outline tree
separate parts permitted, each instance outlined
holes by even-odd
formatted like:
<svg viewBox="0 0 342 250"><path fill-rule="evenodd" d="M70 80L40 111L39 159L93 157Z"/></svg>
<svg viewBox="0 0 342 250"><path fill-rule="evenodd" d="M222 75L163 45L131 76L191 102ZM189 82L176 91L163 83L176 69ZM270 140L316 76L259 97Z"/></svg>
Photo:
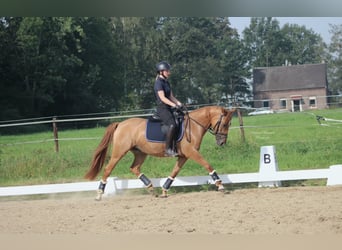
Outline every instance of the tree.
<svg viewBox="0 0 342 250"><path fill-rule="evenodd" d="M300 64L321 63L323 59L324 55L324 50L326 46L323 41L322 37L314 32L312 29L308 29L304 26L300 26L296 24L285 24L281 30L283 40L281 52L283 53L278 59L283 60L283 64L286 61L292 64Z"/></svg>
<svg viewBox="0 0 342 250"><path fill-rule="evenodd" d="M333 94L342 94L342 39L342 25L330 25L330 33L332 34L330 46L329 44L329 50L330 54L328 71L329 79L329 89L332 93Z"/></svg>
<svg viewBox="0 0 342 250"><path fill-rule="evenodd" d="M263 67L280 66L286 64L298 64L321 63L323 57L325 45L320 35L316 34L311 30L306 29L304 26L285 24L284 27L280 28L277 19L270 17L263 17L259 18L251 18L250 26L243 31L243 40L245 45L249 50L252 67Z"/></svg>
<svg viewBox="0 0 342 250"><path fill-rule="evenodd" d="M213 71L211 75L209 68L215 70L215 61L216 55L213 50L214 46L212 42L212 32L214 29L212 21L207 18L175 17L176 18L168 18L164 19L162 32L169 38L164 42L170 50L166 52L164 60L168 60L172 65L173 72L171 76L171 82L173 85L173 89L179 99L185 102L198 103L208 102L208 96L210 93L209 89L212 88L214 73Z"/></svg>
<svg viewBox="0 0 342 250"><path fill-rule="evenodd" d="M76 79L70 76L72 87L68 93L69 99L73 104L74 109L73 112L87 113L92 112L115 110L119 109L121 101L124 92L123 85L123 68L121 59L123 55L121 48L120 40L118 39L119 35L113 27L111 18L82 18L77 21L81 26L83 30L84 36L80 41L81 50L79 56L83 63L77 71L79 74Z"/></svg>
<svg viewBox="0 0 342 250"><path fill-rule="evenodd" d="M161 60L164 54L167 53L167 48L163 41L165 38L160 30L161 20L157 17L123 17L119 18L113 18L112 22L115 28L115 32L120 40L122 55L120 60L123 66L122 72L123 76L124 99L120 106L126 109L150 108L155 105L155 100L153 96L153 84L156 73L155 68L156 63Z"/></svg>
<svg viewBox="0 0 342 250"><path fill-rule="evenodd" d="M229 46L234 41L239 44L240 42L237 36L237 32L231 28L228 18L200 18L180 17L178 18L170 18L166 19L163 29L164 33L168 35L169 39L167 43L170 50L170 59L173 65L173 73L171 80L175 83L175 89L177 96L184 100L193 104L204 103L219 103L224 96L231 95L235 95L235 89L228 90L227 81L227 72L229 72L237 78L245 77L244 73L241 77L241 67L238 72L236 67L231 67L234 63L228 63L231 54L238 53L231 50L238 48ZM238 65L241 58L234 58ZM243 58L242 66L246 63Z"/></svg>
<svg viewBox="0 0 342 250"><path fill-rule="evenodd" d="M251 94L250 87L247 82L250 77L250 69L251 69L249 61L248 50L244 46L239 39L237 35L236 35L229 39L224 42L225 48L224 53L222 53L222 65L223 69L222 76L222 87L221 87L223 95L222 97L224 102L234 105L238 104L242 104L248 101Z"/></svg>
<svg viewBox="0 0 342 250"><path fill-rule="evenodd" d="M0 117L6 119L10 117L17 118L98 112L127 109L151 108L155 106L153 87L156 74L155 69L156 63L163 60L169 61L172 65L171 83L177 97L184 102L193 104L216 103L230 99L237 100L245 97L248 93L247 79L249 71L248 54L245 46L238 37L236 30L230 28L229 18L161 17L115 17L111 18L79 17L36 17L8 18L2 17L0 21L0 37L2 41L0 55L0 86L4 89L0 94Z"/></svg>
<svg viewBox="0 0 342 250"><path fill-rule="evenodd" d="M19 79L18 78L17 70L18 54L17 46L15 37L20 24L21 18L14 18L2 17L0 20L0 69L0 120L6 120L17 119L21 117L21 107L25 105L21 103L22 92L20 87L17 83Z"/></svg>
<svg viewBox="0 0 342 250"><path fill-rule="evenodd" d="M21 112L30 115L45 115L51 111L48 107L55 102L56 95L65 89L68 82L68 72L77 72L76 70L82 63L78 55L81 50L79 41L83 34L81 27L76 24L72 18L56 18L27 17L22 19L16 35L16 40L19 52L18 59L18 70L17 74L20 78L19 84L23 90L22 93L24 94L22 103L26 104L24 108Z"/></svg>
<svg viewBox="0 0 342 250"><path fill-rule="evenodd" d="M26 17L24 18L1 18L0 27L1 46L0 59L1 68L0 73L1 79L0 84L6 89L1 92L4 96L1 100L1 117L26 117L86 113L115 109L119 109L123 91L122 84L122 67L120 41L116 36L110 18L104 18L43 17Z"/></svg>
<svg viewBox="0 0 342 250"><path fill-rule="evenodd" d="M280 31L279 22L271 17L262 17L258 18L251 18L251 22L248 28L243 31L243 41L248 51L251 63L254 67L267 67L272 66L279 65L279 63L276 59L275 55L280 50L278 43L283 40L280 36Z"/></svg>

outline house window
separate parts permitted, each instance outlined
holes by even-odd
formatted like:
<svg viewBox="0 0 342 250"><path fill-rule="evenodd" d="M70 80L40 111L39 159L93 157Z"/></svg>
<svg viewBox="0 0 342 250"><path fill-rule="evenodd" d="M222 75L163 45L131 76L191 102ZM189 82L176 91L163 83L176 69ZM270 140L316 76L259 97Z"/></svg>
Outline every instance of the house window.
<svg viewBox="0 0 342 250"><path fill-rule="evenodd" d="M316 97L309 97L309 104L310 108L316 108Z"/></svg>
<svg viewBox="0 0 342 250"><path fill-rule="evenodd" d="M270 107L269 101L263 101L263 107L266 107L264 108L268 107L267 108Z"/></svg>
<svg viewBox="0 0 342 250"><path fill-rule="evenodd" d="M280 109L286 109L286 99L280 99Z"/></svg>

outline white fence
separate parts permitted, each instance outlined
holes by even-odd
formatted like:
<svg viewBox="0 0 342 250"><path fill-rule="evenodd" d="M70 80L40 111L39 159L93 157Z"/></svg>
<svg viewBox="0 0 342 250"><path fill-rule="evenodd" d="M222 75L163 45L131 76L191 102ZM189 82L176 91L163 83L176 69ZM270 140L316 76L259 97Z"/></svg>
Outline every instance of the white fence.
<svg viewBox="0 0 342 250"><path fill-rule="evenodd" d="M281 181L290 180L327 179L327 185L338 185L342 184L342 165L333 165L326 169L297 170L287 171L278 171L278 164L277 162L275 146L262 146L260 152L259 172L252 173L232 174L219 174L223 184L250 183L259 182L259 187L272 186L281 186ZM0 196L14 196L23 195L46 194L72 192L77 192L97 190L99 183L100 182L95 181L91 182L84 182L57 184L9 187L0 187ZM145 188L144 184L138 179L119 179L115 177L108 178L105 194L114 194L121 190L130 189L136 189ZM213 184L211 177L207 176L177 177L171 186L192 186L208 184ZM161 187L165 182L167 178L156 178L151 180L154 187Z"/></svg>
<svg viewBox="0 0 342 250"><path fill-rule="evenodd" d="M219 174L223 184L250 183L259 182L259 187L268 186L280 186L282 181L286 181L314 179L327 179L327 185L342 185L342 165L333 165L326 169L297 170L291 171L278 171L278 168L274 146L261 147L260 156L259 172L252 173L232 174ZM97 190L99 183L97 180L92 182L84 182L40 185L7 187L0 187L0 196L10 196L59 193L74 192L79 192ZM119 179L115 177L110 177L104 194L114 194L120 190L144 188L144 184L138 179ZM194 176L190 177L177 177L171 186L191 186L207 184L213 184L210 176ZM155 187L161 187L167 178L150 179ZM91 120L118 118L127 118L128 116L89 118ZM47 123L72 121L70 120L54 120L52 121L44 121ZM20 125L28 125L29 123L20 124L0 125L2 127Z"/></svg>
<svg viewBox="0 0 342 250"><path fill-rule="evenodd" d="M273 173L266 173L260 172L236 174L220 174L223 184L248 183L255 183L253 182L265 183L289 180L325 179L327 179L327 185L342 185L342 165L333 165L326 169L299 170L289 171L277 171ZM83 182L59 184L37 185L28 186L6 187L0 187L0 196L14 196L23 195L46 194L71 192L92 191L97 190L99 183L98 181L94 181L90 182ZM137 189L146 187L139 179L119 179L111 176L108 180L105 194L114 194L121 190L130 189ZM192 186L208 184L213 184L210 176L195 176L191 177L177 177L171 186ZM150 179L155 187L161 187L167 178Z"/></svg>

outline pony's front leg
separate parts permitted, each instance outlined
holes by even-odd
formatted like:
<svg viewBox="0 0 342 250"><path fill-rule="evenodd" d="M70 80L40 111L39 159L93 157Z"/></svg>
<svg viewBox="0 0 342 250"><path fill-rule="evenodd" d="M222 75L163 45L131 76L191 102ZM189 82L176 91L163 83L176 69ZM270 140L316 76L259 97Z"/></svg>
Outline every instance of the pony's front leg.
<svg viewBox="0 0 342 250"><path fill-rule="evenodd" d="M209 173L209 174L212 178L214 182L218 189L218 191L224 191L224 187L222 183L222 181L219 177L216 172L216 170L214 170Z"/></svg>
<svg viewBox="0 0 342 250"><path fill-rule="evenodd" d="M205 168L209 173L209 174L213 180L219 192L220 191L224 191L224 185L223 187L222 181L216 172L213 168L202 156L199 152L194 150L191 154L190 158L194 160Z"/></svg>
<svg viewBox="0 0 342 250"><path fill-rule="evenodd" d="M138 173L136 174L137 176L143 183L150 194L155 195L157 196L154 191L154 188L152 182L145 174L141 173ZM133 169L132 172L134 172Z"/></svg>
<svg viewBox="0 0 342 250"><path fill-rule="evenodd" d="M166 180L163 186L162 187L162 193L161 197L164 198L168 197L168 192L173 182L175 177L176 177L187 160L187 158L183 157L179 157L170 175Z"/></svg>

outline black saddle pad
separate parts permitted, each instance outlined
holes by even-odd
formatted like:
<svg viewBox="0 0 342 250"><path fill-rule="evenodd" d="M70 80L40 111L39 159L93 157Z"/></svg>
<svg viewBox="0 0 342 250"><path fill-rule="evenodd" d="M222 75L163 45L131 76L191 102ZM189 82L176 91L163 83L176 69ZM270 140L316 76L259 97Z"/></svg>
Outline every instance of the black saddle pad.
<svg viewBox="0 0 342 250"><path fill-rule="evenodd" d="M152 121L148 119L147 121L146 132L146 139L151 142L154 142L165 143L166 136L162 131L162 126L160 121L156 121L154 120ZM177 137L177 142L181 140L183 136L184 132L183 126L183 122L182 121L179 127L181 128L179 130L178 128L178 133L176 137Z"/></svg>

